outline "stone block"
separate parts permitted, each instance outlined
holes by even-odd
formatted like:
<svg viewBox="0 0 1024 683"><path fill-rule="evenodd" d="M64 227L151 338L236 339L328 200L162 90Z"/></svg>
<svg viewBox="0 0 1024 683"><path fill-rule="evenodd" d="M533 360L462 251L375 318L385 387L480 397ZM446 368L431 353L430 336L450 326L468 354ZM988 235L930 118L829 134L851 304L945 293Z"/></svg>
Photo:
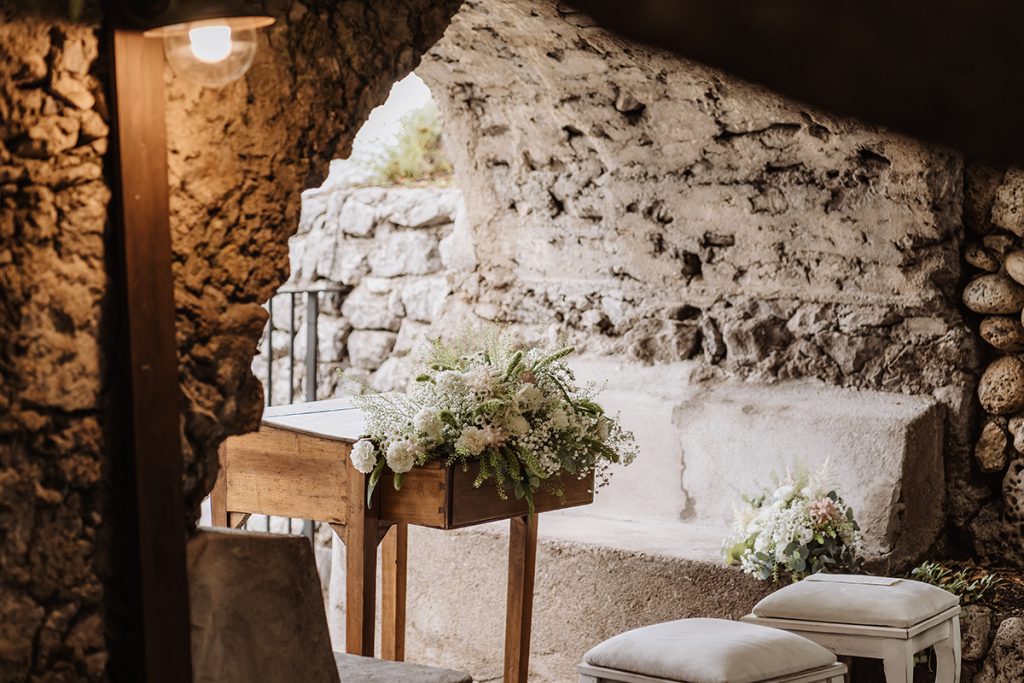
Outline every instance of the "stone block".
<svg viewBox="0 0 1024 683"><path fill-rule="evenodd" d="M390 290L378 286L380 282L363 281L345 300L342 306L342 313L352 327L358 330L379 330L398 331L400 324L400 317L396 315L390 303Z"/></svg>
<svg viewBox="0 0 1024 683"><path fill-rule="evenodd" d="M960 618L962 637L961 649L963 658L968 661L980 661L988 651L991 640L992 614L988 608L972 605L964 608Z"/></svg>
<svg viewBox="0 0 1024 683"><path fill-rule="evenodd" d="M357 285L363 276L367 274L370 269L366 258L370 250L369 240L347 240L336 239L322 242L317 246L318 252L316 272L319 277L345 285Z"/></svg>
<svg viewBox="0 0 1024 683"><path fill-rule="evenodd" d="M453 271L471 271L477 267L477 261L472 230L469 224L465 209L460 198L454 221L454 226L451 232L440 241L439 250L444 267Z"/></svg>
<svg viewBox="0 0 1024 683"><path fill-rule="evenodd" d="M412 320L404 319L401 325L393 352L396 356L404 356L418 350L419 346L427 337L430 327L428 324L416 322Z"/></svg>
<svg viewBox="0 0 1024 683"><path fill-rule="evenodd" d="M1019 236L1024 236L1024 171L1017 169L1010 169L1005 175L1002 183L996 191L991 211L991 221L997 226L1010 231Z"/></svg>
<svg viewBox="0 0 1024 683"><path fill-rule="evenodd" d="M393 231L379 240L377 246L369 253L369 264L374 275L381 277L393 277L403 275L424 275L436 272L442 268L440 256L438 252L438 239L428 231L404 231Z"/></svg>
<svg viewBox="0 0 1024 683"><path fill-rule="evenodd" d="M390 332L378 331L356 330L350 334L347 342L349 359L354 367L366 370L374 370L380 367L388 357L395 343L398 334Z"/></svg>
<svg viewBox="0 0 1024 683"><path fill-rule="evenodd" d="M361 201L355 197L350 197L342 206L337 218L337 229L349 235L364 237L371 235L376 225L377 217L377 211L375 207Z"/></svg>
<svg viewBox="0 0 1024 683"><path fill-rule="evenodd" d="M997 631L990 650L984 662L982 669L974 679L974 683L1007 683L1024 681L1024 619L1013 617L1007 619L1001 623Z"/></svg>
<svg viewBox="0 0 1024 683"><path fill-rule="evenodd" d="M381 392L397 391L404 392L412 378L412 364L407 358L392 356L383 361L370 380L370 386L374 389Z"/></svg>
<svg viewBox="0 0 1024 683"><path fill-rule="evenodd" d="M787 468L804 464L813 470L827 462L838 492L854 509L864 535L864 552L897 568L927 550L943 524L944 477L942 464L943 432L941 412L931 398L793 383L768 386L725 384L706 389L680 405L675 414L683 451L682 484L688 498L688 514L699 521L725 523L732 519L732 507L743 493L753 494L771 484L773 473L784 475Z"/></svg>
<svg viewBox="0 0 1024 683"><path fill-rule="evenodd" d="M411 228L424 228L452 221L461 196L457 190L441 190L434 188L407 188L390 190L386 200L380 203L377 211L378 219L390 221L394 225Z"/></svg>
<svg viewBox="0 0 1024 683"><path fill-rule="evenodd" d="M440 276L416 280L402 288L401 299L406 316L415 321L427 323L433 322L441 311L450 292L450 286L445 276Z"/></svg>
<svg viewBox="0 0 1024 683"><path fill-rule="evenodd" d="M635 523L618 529L583 508L578 515L544 514L540 516L530 675L530 683L563 683L576 680L575 667L588 648L618 633L647 624L687 617L739 618L774 587L717 562L719 533L671 520L658 529ZM467 671L478 681L501 680L508 548L507 521L465 530L447 532L415 527L409 529L409 570L406 653L409 661ZM335 650L344 644L344 545L336 539L333 544L328 613ZM644 539L654 533L662 539L661 548L674 548L672 553L623 549L614 544L623 539ZM565 538L561 532L574 530L577 538Z"/></svg>

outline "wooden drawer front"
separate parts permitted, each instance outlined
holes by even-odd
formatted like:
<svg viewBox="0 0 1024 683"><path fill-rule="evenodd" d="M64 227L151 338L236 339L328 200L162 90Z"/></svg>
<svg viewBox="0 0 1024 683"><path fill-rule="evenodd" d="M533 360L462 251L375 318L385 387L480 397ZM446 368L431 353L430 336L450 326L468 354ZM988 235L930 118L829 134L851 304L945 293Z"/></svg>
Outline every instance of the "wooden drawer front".
<svg viewBox="0 0 1024 683"><path fill-rule="evenodd" d="M321 438L264 425L258 432L226 439L227 509L231 512L266 514L341 523L346 520L347 490L347 465L351 445L342 441Z"/></svg>
<svg viewBox="0 0 1024 683"><path fill-rule="evenodd" d="M492 481L487 481L479 489L472 486L478 471L478 464L471 464L467 472L458 467L454 468L452 483L452 504L449 528L459 528L490 521L505 519L528 514L528 506L525 500L517 500L510 494L507 500L500 499ZM593 501L594 475L582 480L569 476L563 476L564 498L541 491L536 494L535 509L537 513L589 504Z"/></svg>
<svg viewBox="0 0 1024 683"><path fill-rule="evenodd" d="M449 471L438 463L431 463L422 467L416 467L403 476L401 491L394 491L393 474L388 469L382 477L378 485L380 500L380 520L405 523L443 529L449 528L447 524Z"/></svg>

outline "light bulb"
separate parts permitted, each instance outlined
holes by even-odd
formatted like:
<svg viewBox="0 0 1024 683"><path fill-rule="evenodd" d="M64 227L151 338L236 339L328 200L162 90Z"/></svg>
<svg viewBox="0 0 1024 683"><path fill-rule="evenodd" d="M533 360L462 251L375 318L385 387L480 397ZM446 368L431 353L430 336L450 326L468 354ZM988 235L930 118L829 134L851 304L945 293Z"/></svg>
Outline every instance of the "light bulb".
<svg viewBox="0 0 1024 683"><path fill-rule="evenodd" d="M188 31L191 51L194 57L204 63L213 64L223 61L230 56L232 49L232 34L231 27L226 25L214 25L192 28Z"/></svg>
<svg viewBox="0 0 1024 683"><path fill-rule="evenodd" d="M237 16L175 24L147 31L146 36L163 38L166 57L176 74L184 78L212 88L222 87L242 77L252 65L258 47L257 29L273 24L273 18L257 16Z"/></svg>

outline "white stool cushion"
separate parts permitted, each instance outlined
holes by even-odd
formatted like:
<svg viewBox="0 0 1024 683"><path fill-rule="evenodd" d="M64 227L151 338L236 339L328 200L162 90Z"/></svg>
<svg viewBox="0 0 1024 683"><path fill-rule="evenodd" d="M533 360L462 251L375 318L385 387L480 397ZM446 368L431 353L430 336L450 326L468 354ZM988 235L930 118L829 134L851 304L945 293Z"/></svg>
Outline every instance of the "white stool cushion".
<svg viewBox="0 0 1024 683"><path fill-rule="evenodd" d="M797 583L786 587L764 598L753 609L753 614L759 617L903 628L909 628L959 604L959 597L935 586L912 580L854 575L815 574Z"/></svg>
<svg viewBox="0 0 1024 683"><path fill-rule="evenodd" d="M784 631L745 623L713 619L684 619L631 630L614 637L593 648L584 655L584 664L687 683L751 683L828 666L837 661L833 654L811 641Z"/></svg>

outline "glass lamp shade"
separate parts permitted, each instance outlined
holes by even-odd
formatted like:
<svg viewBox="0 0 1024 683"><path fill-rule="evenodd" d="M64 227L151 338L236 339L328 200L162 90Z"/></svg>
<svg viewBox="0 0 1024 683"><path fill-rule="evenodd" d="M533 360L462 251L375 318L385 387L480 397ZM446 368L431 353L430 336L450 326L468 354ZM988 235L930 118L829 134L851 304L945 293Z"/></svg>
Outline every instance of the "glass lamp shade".
<svg viewBox="0 0 1024 683"><path fill-rule="evenodd" d="M211 88L222 87L242 77L252 65L258 46L256 30L274 23L271 17L248 16L219 18L181 23L150 30L144 34L148 37L162 37L166 56L173 69L179 76Z"/></svg>

